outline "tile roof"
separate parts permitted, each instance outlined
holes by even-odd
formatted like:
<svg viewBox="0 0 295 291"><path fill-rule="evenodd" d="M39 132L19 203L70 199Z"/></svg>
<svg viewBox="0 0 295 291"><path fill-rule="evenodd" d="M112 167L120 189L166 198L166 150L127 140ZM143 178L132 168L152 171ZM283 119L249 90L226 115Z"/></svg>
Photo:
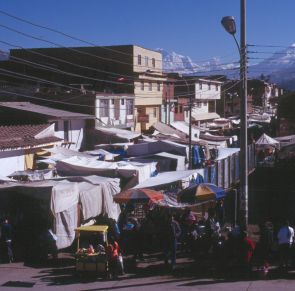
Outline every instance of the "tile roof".
<svg viewBox="0 0 295 291"><path fill-rule="evenodd" d="M9 149L32 147L56 142L61 141L61 139L54 136L50 136L42 138L35 138L36 135L44 130L51 125L45 124L41 124L39 125L18 125L4 126L0 126L0 150Z"/></svg>
<svg viewBox="0 0 295 291"><path fill-rule="evenodd" d="M57 119L93 119L96 118L92 115L84 114L73 112L57 109L45 106L37 105L30 102L0 102L0 106L18 110L37 113L43 115L45 115L52 119L52 118Z"/></svg>

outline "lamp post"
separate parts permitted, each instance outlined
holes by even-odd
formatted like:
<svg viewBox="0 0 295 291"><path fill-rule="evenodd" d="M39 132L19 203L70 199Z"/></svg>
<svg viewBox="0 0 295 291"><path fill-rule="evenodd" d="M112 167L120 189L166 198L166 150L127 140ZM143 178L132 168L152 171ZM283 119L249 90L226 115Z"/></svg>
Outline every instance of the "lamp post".
<svg viewBox="0 0 295 291"><path fill-rule="evenodd" d="M240 13L241 19L240 28L241 32L240 39L240 46L235 37L236 30L236 26L235 22L234 17L230 16L223 17L221 22L226 31L233 36L238 48L240 56L240 76L241 86L240 115L241 122L240 125L240 198L241 216L242 222L246 228L248 224L248 155L247 140L248 142L247 133L247 70L246 29L246 0L240 0Z"/></svg>

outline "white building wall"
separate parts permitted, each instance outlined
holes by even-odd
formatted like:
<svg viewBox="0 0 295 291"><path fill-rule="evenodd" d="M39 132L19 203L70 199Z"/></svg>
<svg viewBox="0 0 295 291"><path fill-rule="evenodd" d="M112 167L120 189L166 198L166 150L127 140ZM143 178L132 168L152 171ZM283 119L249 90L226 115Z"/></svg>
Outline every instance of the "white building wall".
<svg viewBox="0 0 295 291"><path fill-rule="evenodd" d="M0 166L1 164L0 171L0 176L2 176L6 177L6 176L11 174L16 171L21 171L25 170L25 160L24 151L22 150L14 150L12 151L4 151L0 152Z"/></svg>
<svg viewBox="0 0 295 291"><path fill-rule="evenodd" d="M79 150L83 144L82 144L84 136L84 131L86 124L86 120L69 120L68 122L69 126L68 141L69 142L75 143L70 145L70 149L77 150ZM59 120L61 121L57 121L58 125L55 135L56 136L64 140L65 139L64 124L64 120Z"/></svg>
<svg viewBox="0 0 295 291"><path fill-rule="evenodd" d="M212 82L210 86L209 83L208 83L200 81L195 83L195 99L210 100L214 100L221 99L221 84L219 83L214 83ZM200 88L200 84L201 82L201 86Z"/></svg>

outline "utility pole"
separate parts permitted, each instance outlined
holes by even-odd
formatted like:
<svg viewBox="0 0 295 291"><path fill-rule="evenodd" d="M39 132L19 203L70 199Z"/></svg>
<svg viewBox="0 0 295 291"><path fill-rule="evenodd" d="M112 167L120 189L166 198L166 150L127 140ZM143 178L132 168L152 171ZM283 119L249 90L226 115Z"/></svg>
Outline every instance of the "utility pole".
<svg viewBox="0 0 295 291"><path fill-rule="evenodd" d="M240 5L240 15L241 19L240 28L241 35L240 36L240 68L241 90L241 115L240 138L240 182L241 214L242 222L246 228L248 224L248 149L247 126L247 56L246 33L246 0L241 0Z"/></svg>

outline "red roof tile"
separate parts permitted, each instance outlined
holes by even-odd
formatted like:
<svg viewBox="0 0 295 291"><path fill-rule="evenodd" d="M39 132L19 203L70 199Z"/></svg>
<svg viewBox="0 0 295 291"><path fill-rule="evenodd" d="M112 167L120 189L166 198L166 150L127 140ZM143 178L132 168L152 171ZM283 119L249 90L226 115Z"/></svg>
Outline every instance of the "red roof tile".
<svg viewBox="0 0 295 291"><path fill-rule="evenodd" d="M32 147L45 144L61 141L61 139L54 136L45 137L45 138L36 139L35 136L50 126L51 125L45 124L38 125L18 125L4 126L0 126L0 149L6 149Z"/></svg>

